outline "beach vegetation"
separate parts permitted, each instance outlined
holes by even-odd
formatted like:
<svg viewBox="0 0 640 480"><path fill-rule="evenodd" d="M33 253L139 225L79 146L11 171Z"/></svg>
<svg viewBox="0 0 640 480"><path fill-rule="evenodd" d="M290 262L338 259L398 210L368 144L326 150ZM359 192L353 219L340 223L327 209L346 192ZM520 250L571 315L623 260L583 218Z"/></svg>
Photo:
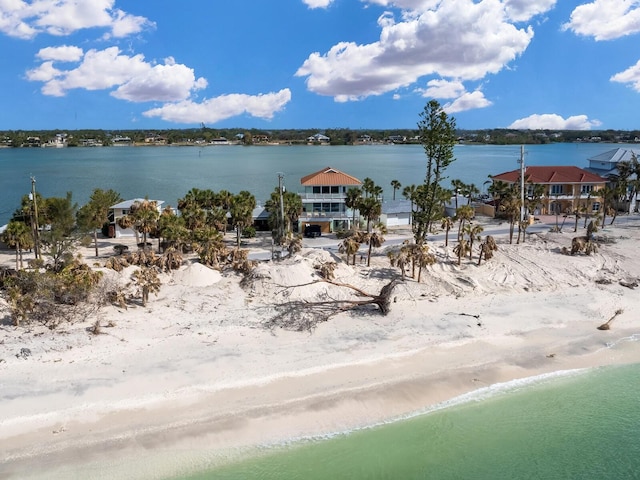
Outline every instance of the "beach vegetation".
<svg viewBox="0 0 640 480"><path fill-rule="evenodd" d="M274 238L277 244L281 244L293 233L293 225L297 223L299 217L303 210L302 199L299 194L291 191L286 191L282 192L282 205L278 186L271 193L270 197L265 203L265 209L269 214L268 223L275 235ZM278 232L282 232L283 238L278 238ZM284 219L281 217L284 213Z"/></svg>
<svg viewBox="0 0 640 480"><path fill-rule="evenodd" d="M98 240L98 230L102 228L108 221L109 208L123 200L120 194L111 189L107 190L96 188L92 193L88 202L77 211L76 218L78 228L83 232L91 232L93 237L95 252L95 256L99 257Z"/></svg>
<svg viewBox="0 0 640 480"><path fill-rule="evenodd" d="M396 191L398 191L402 186L400 182L398 180L394 179L395 180L392 180L390 184L392 188L393 192L393 201L397 200L396 199Z"/></svg>
<svg viewBox="0 0 640 480"><path fill-rule="evenodd" d="M494 253L498 248L496 243L494 237L488 234L483 242L479 245L479 250L478 266L480 266L483 258L483 256L486 261L492 258Z"/></svg>
<svg viewBox="0 0 640 480"><path fill-rule="evenodd" d="M454 160L454 148L457 142L457 137L455 129L455 119L447 114L436 100L431 100L425 105L424 109L420 114L420 119L418 123L419 138L426 156L426 173L424 183L420 185L412 196L417 209L413 213L412 228L416 244L423 244L434 223L438 221L443 215L443 200L450 196L449 192L442 187L441 182L446 179L445 172L447 168Z"/></svg>
<svg viewBox="0 0 640 480"><path fill-rule="evenodd" d="M240 248L240 240L242 231L247 227L252 225L253 221L253 211L256 207L256 199L250 192L243 190L232 198L229 211L231 224L236 232L236 247Z"/></svg>
<svg viewBox="0 0 640 480"><path fill-rule="evenodd" d="M21 221L13 220L10 221L2 235L2 241L15 250L15 258L16 270L24 268L23 259L23 251L32 249L34 245L34 241L32 231L28 225Z"/></svg>
<svg viewBox="0 0 640 480"><path fill-rule="evenodd" d="M76 258L58 271L50 270L20 270L14 275L7 278L3 283L4 293L9 305L9 310L15 326L24 324L39 323L53 329L61 323L66 321L71 322L84 319L89 314L99 308L99 302L91 302L91 297L96 291L102 277L102 273L91 269L88 265Z"/></svg>
<svg viewBox="0 0 640 480"><path fill-rule="evenodd" d="M352 223L354 226L357 225L356 220L356 216L358 212L358 207L362 198L362 190L357 187L351 187L346 191L345 201L345 205L347 208L352 210L353 214Z"/></svg>
<svg viewBox="0 0 640 480"><path fill-rule="evenodd" d="M134 272L131 279L133 280L138 289L138 296L141 298L142 306L145 307L149 300L149 295L153 294L157 295L162 285L158 275L158 270L154 267L142 267Z"/></svg>

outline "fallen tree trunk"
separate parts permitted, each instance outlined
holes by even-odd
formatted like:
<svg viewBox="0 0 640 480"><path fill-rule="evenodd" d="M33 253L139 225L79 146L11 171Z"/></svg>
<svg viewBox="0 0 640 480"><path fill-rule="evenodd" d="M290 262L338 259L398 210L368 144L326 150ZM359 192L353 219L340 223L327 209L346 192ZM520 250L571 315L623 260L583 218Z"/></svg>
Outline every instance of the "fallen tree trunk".
<svg viewBox="0 0 640 480"><path fill-rule="evenodd" d="M353 285L325 279L310 283L285 287L285 289L291 289L319 283L326 283L337 287L350 289L355 292L356 296L364 298L359 300L341 299L334 299L328 296L326 300L310 301L299 300L286 302L271 306L277 313L263 323L266 328L273 329L277 327L297 331L312 331L320 323L328 320L335 315L347 311L371 305L377 306L377 310L383 315L387 315L390 311L391 301L391 295L396 285L403 280L397 278L384 285L378 294L371 294Z"/></svg>

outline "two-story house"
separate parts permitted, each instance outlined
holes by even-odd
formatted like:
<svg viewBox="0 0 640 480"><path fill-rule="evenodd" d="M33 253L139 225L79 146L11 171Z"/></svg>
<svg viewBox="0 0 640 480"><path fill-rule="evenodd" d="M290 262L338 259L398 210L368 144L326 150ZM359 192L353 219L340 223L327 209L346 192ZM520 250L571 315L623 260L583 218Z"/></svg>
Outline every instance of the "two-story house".
<svg viewBox="0 0 640 480"><path fill-rule="evenodd" d="M302 190L300 194L303 206L303 211L299 218L299 231L303 231L306 225L319 225L323 233L328 233L343 229L350 229L353 218L353 211L347 208L345 202L348 188L358 188L362 187L362 182L356 178L331 167L327 167L321 170L306 176L301 179Z"/></svg>
<svg viewBox="0 0 640 480"><path fill-rule="evenodd" d="M596 213L602 208L602 201L601 190L606 186L607 180L600 176L575 166L527 166L525 172L526 189L531 189L533 184L542 185L545 189L539 205L535 209L534 214L555 214L570 213L583 208L589 209L590 213ZM501 181L509 184L520 183L520 169L491 176L493 182Z"/></svg>

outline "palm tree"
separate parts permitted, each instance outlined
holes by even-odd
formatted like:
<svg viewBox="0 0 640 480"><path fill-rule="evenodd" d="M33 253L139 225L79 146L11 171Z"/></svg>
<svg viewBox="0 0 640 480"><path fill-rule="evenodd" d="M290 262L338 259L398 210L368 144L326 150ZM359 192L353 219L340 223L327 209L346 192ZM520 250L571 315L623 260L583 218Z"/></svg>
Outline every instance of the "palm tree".
<svg viewBox="0 0 640 480"><path fill-rule="evenodd" d="M478 224L473 225L469 223L466 228L466 232L469 238L469 251L470 259L472 258L473 246L475 240L480 240L480 235L484 230L482 226Z"/></svg>
<svg viewBox="0 0 640 480"><path fill-rule="evenodd" d="M412 213L411 217L410 222L413 223L413 213L414 209L415 199L416 190L417 188L415 184L411 184L413 185L407 186L404 188L402 193L405 198L410 201L410 208Z"/></svg>
<svg viewBox="0 0 640 480"><path fill-rule="evenodd" d="M396 198L396 191L400 189L402 185L401 184L399 181L394 179L394 180L391 181L391 185L393 190L393 199L395 202Z"/></svg>
<svg viewBox="0 0 640 480"><path fill-rule="evenodd" d="M472 184L464 184L463 191L462 190L463 195L467 198L467 205L470 205L473 197L479 194L480 190L477 188L475 184L471 183Z"/></svg>
<svg viewBox="0 0 640 480"><path fill-rule="evenodd" d="M459 222L458 237L458 241L462 240L465 224L466 222L470 222L473 218L475 213L473 207L469 205L459 207L456 211L456 218Z"/></svg>
<svg viewBox="0 0 640 480"><path fill-rule="evenodd" d="M16 253L16 270L23 269L23 258L22 254L23 250L33 248L34 244L32 232L28 225L21 221L11 220L2 235L2 241L7 244L10 248L14 248Z"/></svg>
<svg viewBox="0 0 640 480"><path fill-rule="evenodd" d="M362 199L358 206L359 210L366 219L367 223L367 232L370 232L371 222L379 217L381 214L382 203L378 198L372 196Z"/></svg>
<svg viewBox="0 0 640 480"><path fill-rule="evenodd" d="M352 187L347 190L345 198L345 206L353 211L353 222L352 224L355 229L356 221L356 212L362 198L362 190L356 187Z"/></svg>
<svg viewBox="0 0 640 480"><path fill-rule="evenodd" d="M131 207L129 215L132 217L134 223L133 227L143 235L143 243L146 249L147 241L147 235L157 227L157 222L159 217L158 206L156 201L146 199L134 202Z"/></svg>
<svg viewBox="0 0 640 480"><path fill-rule="evenodd" d="M448 246L448 237L450 229L454 226L454 219L448 216L442 219L441 227L446 230L445 231L445 246Z"/></svg>
<svg viewBox="0 0 640 480"><path fill-rule="evenodd" d="M385 238L382 236L386 233L386 229L383 224L379 224L375 227L378 231L375 230L368 235L366 241L369 246L368 251L367 262L367 266L370 266L370 260L371 256L372 248L380 248L385 241Z"/></svg>
<svg viewBox="0 0 640 480"><path fill-rule="evenodd" d="M458 179L454 179L451 181L452 187L452 193L454 197L455 207L456 211L458 207L458 194L463 192L466 185L465 183Z"/></svg>
<svg viewBox="0 0 640 480"><path fill-rule="evenodd" d="M417 246L415 253L416 258L419 269L418 268L418 273L417 282L420 283L422 270L425 267L432 265L436 262L436 258L434 254L429 252L429 247L426 243L421 245Z"/></svg>
<svg viewBox="0 0 640 480"><path fill-rule="evenodd" d="M230 210L231 223L236 231L236 245L239 249L242 231L253 223L253 211L256 206L256 201L254 196L250 192L243 190L233 197Z"/></svg>
<svg viewBox="0 0 640 480"><path fill-rule="evenodd" d="M355 265L356 259L356 255L360 247L360 243L357 241L356 236L352 235L342 241L339 246L339 253L346 255L347 263L349 265L349 258L353 255L353 265Z"/></svg>
<svg viewBox="0 0 640 480"><path fill-rule="evenodd" d="M461 265L461 258L467 254L469 249L469 245L465 239L461 239L458 243L454 248L454 254L456 254L458 258L458 265Z"/></svg>

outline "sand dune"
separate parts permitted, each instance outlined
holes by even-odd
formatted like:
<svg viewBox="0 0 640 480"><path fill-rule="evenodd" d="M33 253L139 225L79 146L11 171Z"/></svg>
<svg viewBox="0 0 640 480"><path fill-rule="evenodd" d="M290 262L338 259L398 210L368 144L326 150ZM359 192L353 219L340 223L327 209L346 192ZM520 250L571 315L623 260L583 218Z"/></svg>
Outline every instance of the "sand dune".
<svg viewBox="0 0 640 480"><path fill-rule="evenodd" d="M496 236L499 248L494 258L477 266L477 256L458 265L451 247L440 241L429 242L439 261L425 271L420 284L410 277L394 289L391 314L383 317L370 309L344 312L319 325L311 334L263 327L274 312L274 305L289 301L354 298L352 292L317 281L316 264L337 260L336 279L375 293L399 270L390 268L384 246L376 251L371 266L349 266L325 250L306 249L291 259L260 264L250 282L233 273L219 273L192 261L163 279L163 287L147 306L107 307L82 323L63 325L55 332L39 326L16 328L10 325L6 303L0 303L0 402L0 478L67 478L71 472L91 472L90 478L147 478L207 466L256 445L275 444L297 438L326 435L404 416L467 392L499 382L567 369L640 361L639 288L624 287L640 279L640 218L632 218L597 233L602 242L596 255L564 255L561 248L570 246L572 227L555 234L545 229L529 236L524 244L510 245L505 234ZM97 320L115 325L94 336L86 329ZM619 309L623 310L607 332L596 329ZM10 265L13 259L9 251L1 260ZM118 279L126 283L131 272L126 270ZM487 224L485 234L496 226Z"/></svg>

